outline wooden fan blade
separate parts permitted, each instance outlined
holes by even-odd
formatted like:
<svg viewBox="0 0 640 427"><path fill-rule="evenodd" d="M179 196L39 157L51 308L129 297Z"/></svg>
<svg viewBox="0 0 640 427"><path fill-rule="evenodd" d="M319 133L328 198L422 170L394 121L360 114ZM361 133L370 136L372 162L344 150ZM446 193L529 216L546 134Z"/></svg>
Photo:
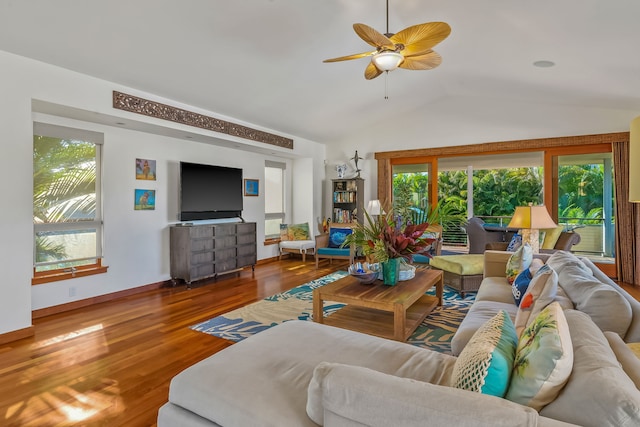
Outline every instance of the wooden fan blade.
<svg viewBox="0 0 640 427"><path fill-rule="evenodd" d="M377 52L378 51L372 51L370 52L366 52L340 57L329 59L324 60L325 63L343 61L348 60L357 59L369 56L371 56Z"/></svg>
<svg viewBox="0 0 640 427"><path fill-rule="evenodd" d="M373 79L382 74L382 70L381 72L371 61L367 67L366 66L365 73L365 77L368 81L369 80Z"/></svg>
<svg viewBox="0 0 640 427"><path fill-rule="evenodd" d="M444 39L449 36L451 29L447 23L441 22L430 22L409 27L392 36L390 39L393 43L400 44L405 46L401 53L405 56L417 55L425 53Z"/></svg>
<svg viewBox="0 0 640 427"><path fill-rule="evenodd" d="M429 70L435 68L441 64L442 60L441 56L437 53L433 51L429 51L429 52L425 54L406 57L404 61L398 67L411 70Z"/></svg>
<svg viewBox="0 0 640 427"><path fill-rule="evenodd" d="M374 29L364 24L355 23L353 27L358 36L371 46L378 48L385 48L391 50L395 50L395 44L388 38Z"/></svg>

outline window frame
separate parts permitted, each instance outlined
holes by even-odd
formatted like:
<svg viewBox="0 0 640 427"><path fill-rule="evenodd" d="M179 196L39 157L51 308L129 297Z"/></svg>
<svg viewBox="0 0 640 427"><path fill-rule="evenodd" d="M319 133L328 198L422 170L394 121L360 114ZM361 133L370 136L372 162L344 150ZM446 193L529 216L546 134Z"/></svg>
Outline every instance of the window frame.
<svg viewBox="0 0 640 427"><path fill-rule="evenodd" d="M265 200L265 242L277 242L281 239L279 234L266 234L266 221L271 220L280 219L281 223L285 223L286 215L285 181L286 177L286 163L265 160L265 184L264 188ZM282 201L281 212L267 212L266 206L267 206L266 200L269 195L270 186L267 184L266 175L266 168L281 170L281 199Z"/></svg>
<svg viewBox="0 0 640 427"><path fill-rule="evenodd" d="M32 281L33 285L84 276L103 273L107 271L108 267L102 265L103 251L103 231L102 188L102 152L104 141L104 135L99 132L34 121L33 126L33 135L43 136L68 140L79 140L95 144L95 216L93 220L73 222L33 223L33 274ZM57 264L62 261L36 262L36 237L39 232L48 231L85 231L95 229L96 239L95 256L76 258L70 258L61 262L69 263L93 260L95 262L73 266L67 266L62 268L39 271L37 267L46 265Z"/></svg>

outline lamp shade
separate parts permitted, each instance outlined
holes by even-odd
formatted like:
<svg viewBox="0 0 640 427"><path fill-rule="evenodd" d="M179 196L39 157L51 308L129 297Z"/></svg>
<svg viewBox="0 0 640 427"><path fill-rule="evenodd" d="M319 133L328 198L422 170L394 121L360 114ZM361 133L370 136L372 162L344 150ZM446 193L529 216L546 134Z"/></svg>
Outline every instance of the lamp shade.
<svg viewBox="0 0 640 427"><path fill-rule="evenodd" d="M640 116L632 120L630 128L629 175L629 202L640 203Z"/></svg>
<svg viewBox="0 0 640 427"><path fill-rule="evenodd" d="M379 215L383 212L381 206L381 204L379 200L369 200L367 208L367 212L371 215Z"/></svg>
<svg viewBox="0 0 640 427"><path fill-rule="evenodd" d="M513 216L507 228L530 229L540 229L555 228L557 225L550 216L545 206L541 205L535 206L531 205L527 206L517 206Z"/></svg>
<svg viewBox="0 0 640 427"><path fill-rule="evenodd" d="M383 51L376 54L372 56L372 61L377 68L381 71L391 71L397 68L403 62L404 58L400 53L393 51Z"/></svg>

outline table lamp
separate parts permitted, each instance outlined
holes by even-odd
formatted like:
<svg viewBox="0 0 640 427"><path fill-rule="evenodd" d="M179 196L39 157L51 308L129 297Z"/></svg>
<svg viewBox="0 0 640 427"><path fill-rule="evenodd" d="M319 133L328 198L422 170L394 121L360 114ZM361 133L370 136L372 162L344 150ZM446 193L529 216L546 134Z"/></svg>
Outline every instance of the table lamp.
<svg viewBox="0 0 640 427"><path fill-rule="evenodd" d="M517 206L513 216L507 228L516 228L521 230L523 244L528 243L532 248L534 253L539 253L540 244L539 239L539 230L558 227L550 216L545 206L543 205L534 206L530 204L527 206Z"/></svg>
<svg viewBox="0 0 640 427"><path fill-rule="evenodd" d="M385 212L382 210L381 204L379 200L369 200L367 208L367 212L372 216L377 216Z"/></svg>

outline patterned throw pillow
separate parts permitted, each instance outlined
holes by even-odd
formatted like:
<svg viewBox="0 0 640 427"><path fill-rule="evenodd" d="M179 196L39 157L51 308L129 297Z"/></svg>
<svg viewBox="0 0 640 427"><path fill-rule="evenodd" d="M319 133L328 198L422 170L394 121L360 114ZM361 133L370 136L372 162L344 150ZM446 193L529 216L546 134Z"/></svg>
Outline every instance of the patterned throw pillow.
<svg viewBox="0 0 640 427"><path fill-rule="evenodd" d="M342 244L345 240L348 235L352 233L353 230L350 228L345 228L331 227L329 233L329 243L328 248L340 248Z"/></svg>
<svg viewBox="0 0 640 427"><path fill-rule="evenodd" d="M522 237L523 236L518 233L517 233L512 236L512 237L506 249L506 251L511 252L513 252L517 250L522 244Z"/></svg>
<svg viewBox="0 0 640 427"><path fill-rule="evenodd" d="M301 223L299 224L290 224L287 229L288 239L286 240L310 240L309 223Z"/></svg>
<svg viewBox="0 0 640 427"><path fill-rule="evenodd" d="M568 326L564 313L559 303L554 302L541 311L524 331L517 347L512 378L505 398L540 411L546 405L554 400L566 383L572 371L573 363L573 349Z"/></svg>
<svg viewBox="0 0 640 427"><path fill-rule="evenodd" d="M510 257L507 263L506 270L506 277L510 285L512 285L515 279L521 271L529 268L533 259L533 251L531 247L527 242L518 248Z"/></svg>
<svg viewBox="0 0 640 427"><path fill-rule="evenodd" d="M557 293L558 285L558 275L547 263L535 273L527 290L523 296L516 315L515 322L516 331L519 337L527 326L528 327L532 320L548 305L554 301Z"/></svg>
<svg viewBox="0 0 640 427"><path fill-rule="evenodd" d="M280 227L280 240L283 241L287 241L291 239L289 239L288 230L288 224L282 224L281 222Z"/></svg>
<svg viewBox="0 0 640 427"><path fill-rule="evenodd" d="M514 297L514 301L517 306L519 306L522 299L529 286L533 276L544 264L543 261L538 258L534 258L531 263L530 267L520 272L512 285L512 292Z"/></svg>
<svg viewBox="0 0 640 427"><path fill-rule="evenodd" d="M503 397L507 391L511 376L517 343L517 338L514 326L506 311L502 310L489 320L475 332L456 360L452 374L452 385L457 388L496 396Z"/></svg>
<svg viewBox="0 0 640 427"><path fill-rule="evenodd" d="M532 275L529 268L527 268L518 274L512 285L512 292L514 299L515 304L519 307L522 297L526 291L532 279Z"/></svg>

